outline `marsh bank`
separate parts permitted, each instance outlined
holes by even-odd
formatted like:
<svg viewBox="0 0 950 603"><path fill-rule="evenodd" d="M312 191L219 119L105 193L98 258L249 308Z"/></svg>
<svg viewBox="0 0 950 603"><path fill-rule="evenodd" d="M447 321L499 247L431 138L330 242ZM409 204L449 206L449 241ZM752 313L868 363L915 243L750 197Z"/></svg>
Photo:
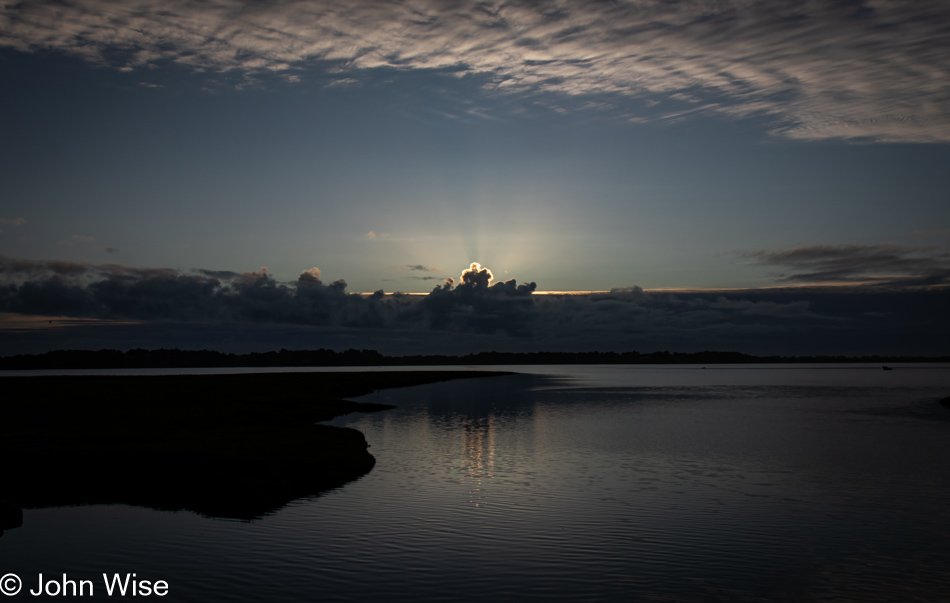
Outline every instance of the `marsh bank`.
<svg viewBox="0 0 950 603"><path fill-rule="evenodd" d="M7 377L2 381L9 396L0 425L0 451L7 467L0 490L0 500L24 508L107 503L119 503L171 510L186 509L210 516L249 519L267 514L298 498L313 495L344 484L368 472L376 464L363 435L358 430L316 424L347 413L383 410L393 406L345 400L385 388L405 387L447 380L504 374L499 372L432 371L426 372L273 373L213 375Z"/></svg>

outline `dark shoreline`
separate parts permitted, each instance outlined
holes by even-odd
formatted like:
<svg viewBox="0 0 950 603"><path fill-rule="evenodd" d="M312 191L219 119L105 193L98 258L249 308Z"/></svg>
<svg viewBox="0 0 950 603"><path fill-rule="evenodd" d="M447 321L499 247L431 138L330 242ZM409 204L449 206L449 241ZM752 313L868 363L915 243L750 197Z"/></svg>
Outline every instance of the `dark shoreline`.
<svg viewBox="0 0 950 603"><path fill-rule="evenodd" d="M119 376L30 376L5 378L6 392L25 392L8 398L0 418L0 449L5 467L0 487L0 505L24 508L94 504L128 504L166 510L188 510L212 517L254 519L275 511L292 501L338 487L367 473L376 463L361 432L356 430L315 424L344 414L389 409L393 406L345 400L385 388L403 387L456 379L503 375L499 372L443 371L435 372L269 373L225 375Z"/></svg>
<svg viewBox="0 0 950 603"><path fill-rule="evenodd" d="M126 351L104 349L100 350L58 350L36 355L26 354L0 357L0 370L130 369L159 368L369 367L504 365L599 364L749 364L772 363L856 363L878 364L950 362L950 356L833 356L823 355L801 356L757 356L731 351L708 351L689 353L660 351L650 353L630 352L538 352L526 353L504 352L482 352L460 356L432 355L402 356L386 356L373 350L282 350L263 353L236 354L207 350L154 349L131 349Z"/></svg>

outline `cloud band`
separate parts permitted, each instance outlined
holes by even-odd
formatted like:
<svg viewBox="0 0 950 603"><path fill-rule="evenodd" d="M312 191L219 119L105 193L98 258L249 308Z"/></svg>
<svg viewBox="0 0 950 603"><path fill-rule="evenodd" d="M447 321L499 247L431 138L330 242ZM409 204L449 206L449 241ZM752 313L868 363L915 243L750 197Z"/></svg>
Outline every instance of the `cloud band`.
<svg viewBox="0 0 950 603"><path fill-rule="evenodd" d="M321 61L349 82L361 71L382 67L419 70L442 70L454 76L477 74L486 77L486 91L499 94L553 93L567 97L592 96L640 99L649 105L662 102L659 109L648 112L627 108L622 111L631 119L683 119L696 114L719 114L729 117L768 116L777 134L800 139L842 138L900 142L950 142L950 4L936 0L870 0L841 3L820 0L620 1L614 2L422 0L395 3L378 0L275 1L266 3L225 0L205 3L143 0L51 0L5 4L0 9L0 45L26 52L52 48L126 69L168 61L204 70L283 73L296 82L295 68Z"/></svg>

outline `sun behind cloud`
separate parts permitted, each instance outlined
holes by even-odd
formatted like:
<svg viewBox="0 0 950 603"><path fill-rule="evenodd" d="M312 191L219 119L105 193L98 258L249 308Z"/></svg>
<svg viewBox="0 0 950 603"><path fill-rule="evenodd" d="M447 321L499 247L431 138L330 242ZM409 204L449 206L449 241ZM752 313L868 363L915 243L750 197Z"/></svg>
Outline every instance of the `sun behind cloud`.
<svg viewBox="0 0 950 603"><path fill-rule="evenodd" d="M493 274L489 268L483 267L478 262L473 262L468 269L464 270L461 274L460 279L460 284L471 284L477 287L488 287L494 278Z"/></svg>

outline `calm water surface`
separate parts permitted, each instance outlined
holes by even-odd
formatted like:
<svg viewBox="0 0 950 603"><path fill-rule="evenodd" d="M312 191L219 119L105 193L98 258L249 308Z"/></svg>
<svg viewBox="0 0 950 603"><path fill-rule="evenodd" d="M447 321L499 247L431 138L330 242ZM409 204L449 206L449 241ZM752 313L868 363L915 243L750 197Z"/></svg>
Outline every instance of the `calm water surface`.
<svg viewBox="0 0 950 603"><path fill-rule="evenodd" d="M315 499L299 501L270 517L246 523L120 506L99 506L25 511L24 525L0 537L0 573L17 572L30 587L38 574L95 580L99 596L102 572L136 572L138 578L169 581L169 600L262 601L346 600L445 601L514 600L773 601L777 600L950 601L950 470L950 411L937 403L950 394L950 369L944 366L899 366L890 372L861 365L757 366L731 367L516 367L527 374L382 391L364 399L399 405L397 410L340 417L332 423L363 430L378 461L374 470L361 479Z"/></svg>

